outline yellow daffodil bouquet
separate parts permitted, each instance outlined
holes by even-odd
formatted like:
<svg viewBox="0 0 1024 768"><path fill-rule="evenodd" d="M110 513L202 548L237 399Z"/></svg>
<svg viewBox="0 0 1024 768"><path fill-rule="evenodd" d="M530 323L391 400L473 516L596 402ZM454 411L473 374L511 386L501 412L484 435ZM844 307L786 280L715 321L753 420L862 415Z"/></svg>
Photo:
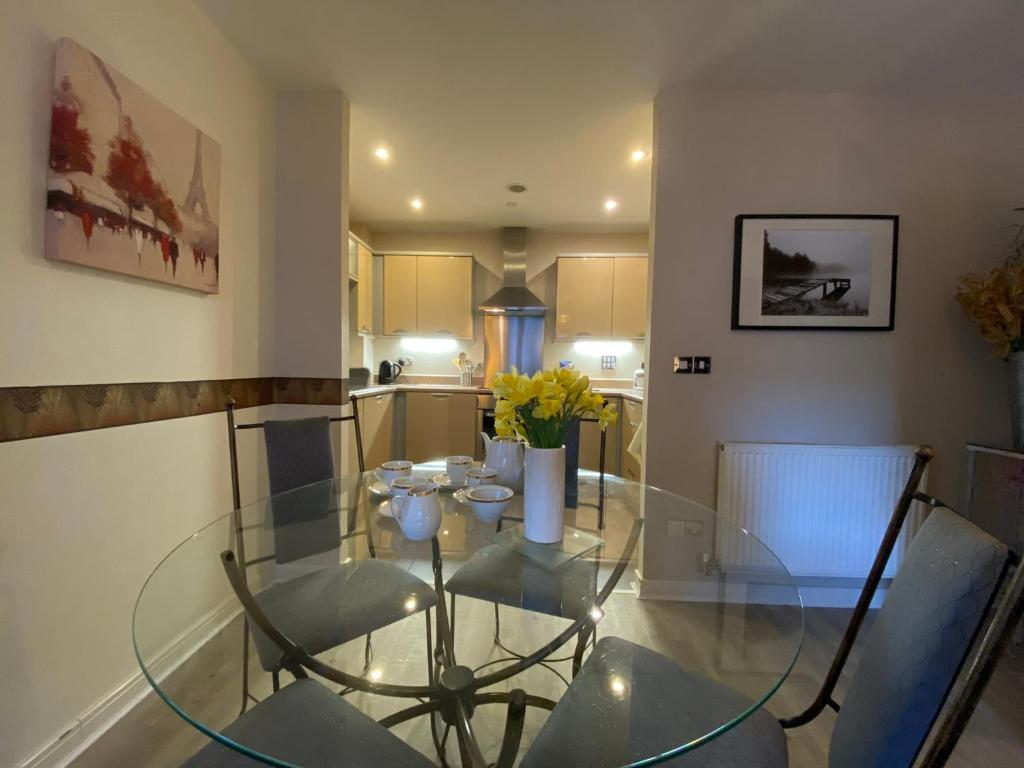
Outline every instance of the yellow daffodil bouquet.
<svg viewBox="0 0 1024 768"><path fill-rule="evenodd" d="M523 438L532 448L557 448L563 446L568 434L575 424L585 417L598 418L602 431L615 422L618 417L613 405L607 404L602 396L591 391L589 378L573 369L559 368L535 373L532 377L520 374L514 367L511 372L498 375L493 384L493 393L496 399L495 428L499 436L517 436Z"/></svg>

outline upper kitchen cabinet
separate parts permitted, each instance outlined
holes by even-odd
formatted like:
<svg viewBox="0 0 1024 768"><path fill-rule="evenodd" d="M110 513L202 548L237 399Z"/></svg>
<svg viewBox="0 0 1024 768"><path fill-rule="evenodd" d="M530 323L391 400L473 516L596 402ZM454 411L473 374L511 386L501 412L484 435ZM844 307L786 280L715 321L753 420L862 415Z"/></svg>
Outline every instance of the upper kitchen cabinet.
<svg viewBox="0 0 1024 768"><path fill-rule="evenodd" d="M468 338L473 337L472 314L472 258L463 256L418 256L417 307L417 332L423 335L441 335Z"/></svg>
<svg viewBox="0 0 1024 768"><path fill-rule="evenodd" d="M558 258L556 305L556 339L596 338L601 339L620 338L635 339L644 337L646 324L647 258L642 256L614 257L607 256L585 257L571 257Z"/></svg>
<svg viewBox="0 0 1024 768"><path fill-rule="evenodd" d="M448 336L467 339L473 336L472 292L473 270L473 258L468 256L384 255L384 334L389 335L401 335Z"/></svg>
<svg viewBox="0 0 1024 768"><path fill-rule="evenodd" d="M373 334L373 255L369 249L361 243L357 243L356 261L358 273L357 304L357 333Z"/></svg>
<svg viewBox="0 0 1024 768"><path fill-rule="evenodd" d="M568 257L558 259L556 303L556 337L562 339L589 338L610 338L612 329L611 310L613 291L614 259L602 257Z"/></svg>
<svg viewBox="0 0 1024 768"><path fill-rule="evenodd" d="M613 338L643 339L646 333L648 276L648 261L646 257L614 257L614 266L611 329Z"/></svg>
<svg viewBox="0 0 1024 768"><path fill-rule="evenodd" d="M417 333L417 303L418 299L417 280L417 256L401 255L384 255L383 313L384 335L401 335Z"/></svg>

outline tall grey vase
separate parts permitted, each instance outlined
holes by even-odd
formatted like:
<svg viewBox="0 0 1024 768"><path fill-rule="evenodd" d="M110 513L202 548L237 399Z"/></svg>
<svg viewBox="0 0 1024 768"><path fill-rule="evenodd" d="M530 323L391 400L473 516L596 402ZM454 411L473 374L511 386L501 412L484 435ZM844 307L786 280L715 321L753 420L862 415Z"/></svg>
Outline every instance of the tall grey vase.
<svg viewBox="0 0 1024 768"><path fill-rule="evenodd" d="M1024 451L1024 351L1017 351L1011 353L1007 360L1009 399L1012 437L1014 450Z"/></svg>

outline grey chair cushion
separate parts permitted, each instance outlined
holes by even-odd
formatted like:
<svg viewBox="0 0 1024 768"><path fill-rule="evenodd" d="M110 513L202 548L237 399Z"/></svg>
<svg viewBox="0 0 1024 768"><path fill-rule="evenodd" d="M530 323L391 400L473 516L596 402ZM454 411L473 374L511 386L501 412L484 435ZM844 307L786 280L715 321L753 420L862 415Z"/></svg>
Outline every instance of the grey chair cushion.
<svg viewBox="0 0 1024 768"><path fill-rule="evenodd" d="M386 765L404 768L419 768L434 765L431 761L407 745L382 726L321 684L310 679L301 679L285 687L248 711L222 732L228 738L261 754L305 768L381 768ZM256 768L265 764L217 742L212 742L183 764L183 768Z"/></svg>
<svg viewBox="0 0 1024 768"><path fill-rule="evenodd" d="M662 655L619 638L607 637L601 639L544 725L522 761L520 768L615 768L668 751L708 733L753 706L753 702L724 685L681 669L676 663ZM706 767L785 768L788 761L786 738L779 723L761 708L734 728L691 751L661 764L671 766Z"/></svg>
<svg viewBox="0 0 1024 768"><path fill-rule="evenodd" d="M596 601L597 565L591 560L576 559L553 570L499 545L490 545L478 551L445 583L446 592L522 608L531 611L561 617L577 619L583 616Z"/></svg>
<svg viewBox="0 0 1024 768"><path fill-rule="evenodd" d="M949 509L935 509L912 542L869 635L830 740L829 768L909 767L923 743L980 626L1007 562L1006 547Z"/></svg>
<svg viewBox="0 0 1024 768"><path fill-rule="evenodd" d="M324 569L292 579L278 582L256 594L255 598L271 622L289 638L311 654L316 654L371 632L436 605L437 595L429 585L394 564L374 559L366 559ZM251 623L254 643L263 668L269 671L279 668L280 650L256 625Z"/></svg>

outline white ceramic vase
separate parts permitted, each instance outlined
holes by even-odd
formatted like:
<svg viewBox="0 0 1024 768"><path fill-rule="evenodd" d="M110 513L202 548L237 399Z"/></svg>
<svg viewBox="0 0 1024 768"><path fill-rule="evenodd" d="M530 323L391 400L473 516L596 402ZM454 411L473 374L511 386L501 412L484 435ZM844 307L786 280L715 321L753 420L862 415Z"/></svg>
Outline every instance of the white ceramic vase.
<svg viewBox="0 0 1024 768"><path fill-rule="evenodd" d="M524 535L528 540L539 543L554 543L561 540L563 533L564 498L565 490L565 446L555 448L540 448L526 447L524 473Z"/></svg>

